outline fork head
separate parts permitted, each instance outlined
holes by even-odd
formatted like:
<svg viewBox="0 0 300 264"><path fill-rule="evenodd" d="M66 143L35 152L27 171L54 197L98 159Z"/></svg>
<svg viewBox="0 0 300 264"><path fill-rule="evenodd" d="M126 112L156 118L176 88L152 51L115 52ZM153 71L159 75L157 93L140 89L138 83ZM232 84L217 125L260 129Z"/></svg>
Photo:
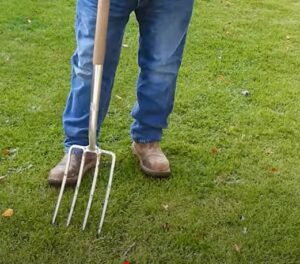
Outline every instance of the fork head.
<svg viewBox="0 0 300 264"><path fill-rule="evenodd" d="M73 145L69 150L67 162L61 187L55 208L52 220L53 225L55 223L60 206L66 184L71 158L72 153L76 152L80 152L82 153L78 177L68 217L67 222L67 226L70 224L75 207L81 183L84 172L84 167L86 159L86 155L89 153L96 155L96 163L92 183L88 201L86 209L82 226L82 230L84 230L86 226L88 218L94 195L96 187L99 171L101 156L103 155L107 155L111 157L111 164L104 202L100 219L98 230L98 236L102 229L109 199L113 177L116 160L116 156L113 152L104 150L98 147L92 149L88 146Z"/></svg>

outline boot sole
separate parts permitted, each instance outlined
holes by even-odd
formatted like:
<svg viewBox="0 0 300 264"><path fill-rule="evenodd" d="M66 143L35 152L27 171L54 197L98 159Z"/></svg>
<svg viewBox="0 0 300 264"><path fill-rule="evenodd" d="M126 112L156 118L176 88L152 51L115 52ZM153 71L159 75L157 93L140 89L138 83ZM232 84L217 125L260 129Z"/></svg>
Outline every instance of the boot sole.
<svg viewBox="0 0 300 264"><path fill-rule="evenodd" d="M140 166L141 169L144 174L153 178L165 179L170 177L171 173L171 171L158 171L152 170L148 168L143 165L141 157L139 155L135 149L134 144L132 144L131 147L132 151L135 156L137 156L138 160L139 160Z"/></svg>

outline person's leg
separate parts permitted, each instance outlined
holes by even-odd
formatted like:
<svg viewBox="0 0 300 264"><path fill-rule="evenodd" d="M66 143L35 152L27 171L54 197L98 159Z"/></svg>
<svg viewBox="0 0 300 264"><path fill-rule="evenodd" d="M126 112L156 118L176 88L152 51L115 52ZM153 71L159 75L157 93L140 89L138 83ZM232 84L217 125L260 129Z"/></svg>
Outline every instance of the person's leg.
<svg viewBox="0 0 300 264"><path fill-rule="evenodd" d="M65 134L65 152L72 144L84 145L88 145L88 136L89 114L93 65L92 61L94 41L97 6L98 0L77 0L76 27L76 49L72 58L72 68L71 89L67 101L66 107L63 116L63 123ZM125 27L131 12L135 7L136 0L111 0L107 39L106 55L105 59L101 94L99 115L98 130L99 130L108 109L115 73L119 59L121 45Z"/></svg>
<svg viewBox="0 0 300 264"><path fill-rule="evenodd" d="M167 127L167 119L173 108L175 89L178 72L181 62L186 36L193 6L193 0L139 0L139 6L136 10L136 15L140 28L140 38L139 59L140 73L137 85L137 101L132 111L132 115L135 120L132 126L131 131L132 139L136 142L143 143L160 141L162 136L162 130Z"/></svg>
<svg viewBox="0 0 300 264"><path fill-rule="evenodd" d="M92 75L93 67L92 62L97 6L98 0L77 0L76 31L76 43L77 47L72 59L72 72L71 89L63 116L63 124L65 132L65 151L67 151L71 145L75 144L82 145L88 145L88 137L89 115ZM103 82L101 92L98 128L98 132L108 109L116 68L119 60L121 44L125 28L129 15L136 5L136 0L111 0L107 39L107 45L103 76ZM58 186L61 184L64 173L67 160L67 153L63 158L49 173L48 181L50 185ZM72 185L76 184L81 160L80 153L75 153L71 155L71 160L68 172L67 184ZM95 155L87 155L83 171L85 172L89 169L95 166Z"/></svg>

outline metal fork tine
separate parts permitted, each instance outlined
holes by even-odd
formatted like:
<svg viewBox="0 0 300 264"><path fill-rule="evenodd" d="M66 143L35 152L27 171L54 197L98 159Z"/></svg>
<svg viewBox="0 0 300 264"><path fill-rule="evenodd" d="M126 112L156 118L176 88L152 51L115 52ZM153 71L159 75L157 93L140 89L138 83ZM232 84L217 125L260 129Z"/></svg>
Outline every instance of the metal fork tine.
<svg viewBox="0 0 300 264"><path fill-rule="evenodd" d="M100 169L100 161L102 153L112 157L111 164L104 202L103 206L100 220L97 233L99 236L103 226L108 204L112 183L116 161L116 155L112 152L96 148L96 150L89 150L88 147L84 147L76 145L73 145L69 150L67 162L61 187L52 220L52 224L55 223L60 206L65 187L71 160L72 152L75 149L79 149L83 151L77 182L70 209L67 221L67 226L69 226L75 207L81 183L83 176L83 171L85 163L86 157L87 152L95 153L97 156L94 175L88 202L82 226L82 230L84 230L86 226L88 219L94 195L98 178L98 174Z"/></svg>
<svg viewBox="0 0 300 264"><path fill-rule="evenodd" d="M109 178L108 182L107 187L104 204L103 207L100 221L98 231L98 235L100 235L104 222L104 220L106 212L111 189L113 177L114 170L116 161L116 157L114 153L109 151L101 150L102 153L109 155L112 157L112 161L111 166Z"/></svg>
<svg viewBox="0 0 300 264"><path fill-rule="evenodd" d="M58 212L61 202L65 187L68 173L69 165L70 167L71 156L73 148L72 146L69 150L68 155L68 157L65 170L64 173L64 175L60 191L56 205L52 220L52 224L54 224L55 223Z"/></svg>
<svg viewBox="0 0 300 264"><path fill-rule="evenodd" d="M100 164L100 159L101 153L97 153L97 159L96 163L95 168L92 185L91 189L87 206L82 227L82 230L84 230L86 226L90 210L93 199L94 194L98 177L99 166Z"/></svg>
<svg viewBox="0 0 300 264"><path fill-rule="evenodd" d="M75 191L72 202L70 211L68 216L67 225L68 226L69 226L73 213L75 206L79 190L81 182L83 175L83 170L85 162L86 152L84 149L82 156L82 158L79 172L77 182Z"/></svg>

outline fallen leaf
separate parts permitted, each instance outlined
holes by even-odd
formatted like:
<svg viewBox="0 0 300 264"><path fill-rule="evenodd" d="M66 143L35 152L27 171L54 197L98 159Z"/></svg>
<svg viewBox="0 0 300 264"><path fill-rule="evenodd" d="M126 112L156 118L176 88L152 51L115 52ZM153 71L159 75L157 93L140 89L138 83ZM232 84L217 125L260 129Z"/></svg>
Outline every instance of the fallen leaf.
<svg viewBox="0 0 300 264"><path fill-rule="evenodd" d="M126 44L122 44L122 45L124 48L128 48L130 46Z"/></svg>
<svg viewBox="0 0 300 264"><path fill-rule="evenodd" d="M225 80L225 76L223 75L219 75L218 78L220 81L224 81Z"/></svg>
<svg viewBox="0 0 300 264"><path fill-rule="evenodd" d="M218 80L224 82L226 84L230 83L230 80L225 76L221 74L222 75L218 75L217 78Z"/></svg>
<svg viewBox="0 0 300 264"><path fill-rule="evenodd" d="M0 181L4 180L6 177L4 176L0 176Z"/></svg>
<svg viewBox="0 0 300 264"><path fill-rule="evenodd" d="M272 173L277 173L278 172L278 168L273 167L271 170Z"/></svg>
<svg viewBox="0 0 300 264"><path fill-rule="evenodd" d="M221 150L216 147L214 147L211 149L211 153L214 155L215 155L219 154Z"/></svg>
<svg viewBox="0 0 300 264"><path fill-rule="evenodd" d="M2 153L4 156L8 156L10 154L10 150L8 149L4 149L3 148Z"/></svg>
<svg viewBox="0 0 300 264"><path fill-rule="evenodd" d="M170 230L170 224L168 223L166 223L162 225L163 230L167 232L168 231Z"/></svg>
<svg viewBox="0 0 300 264"><path fill-rule="evenodd" d="M9 148L11 149L5 148L7 149L3 149L2 152L3 155L6 156L16 155L18 151L18 148Z"/></svg>
<svg viewBox="0 0 300 264"><path fill-rule="evenodd" d="M14 213L13 209L9 209L11 208L7 209L2 213L2 215L3 217L8 218L12 217Z"/></svg>
<svg viewBox="0 0 300 264"><path fill-rule="evenodd" d="M241 249L241 246L236 244L234 246L234 250L239 253L240 253Z"/></svg>
<svg viewBox="0 0 300 264"><path fill-rule="evenodd" d="M169 205L165 204L164 204L161 206L165 209L164 210L168 211L169 207Z"/></svg>
<svg viewBox="0 0 300 264"><path fill-rule="evenodd" d="M121 100L123 98L120 96L116 95L116 98Z"/></svg>

